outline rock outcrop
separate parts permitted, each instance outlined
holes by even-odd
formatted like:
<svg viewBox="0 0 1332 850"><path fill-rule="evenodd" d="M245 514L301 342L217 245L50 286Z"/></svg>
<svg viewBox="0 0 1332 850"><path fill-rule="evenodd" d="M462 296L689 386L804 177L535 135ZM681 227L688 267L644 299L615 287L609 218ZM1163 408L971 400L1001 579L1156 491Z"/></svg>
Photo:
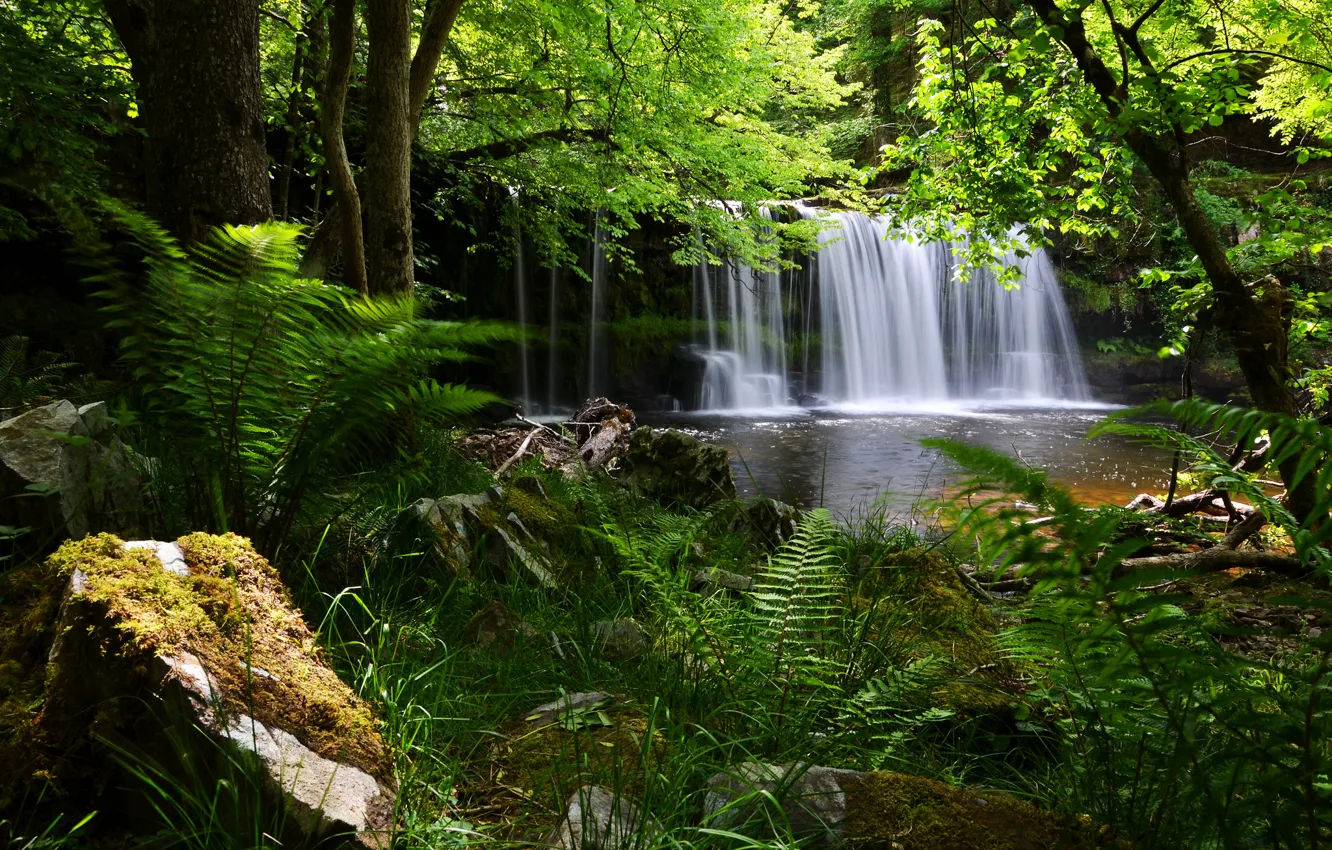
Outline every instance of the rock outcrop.
<svg viewBox="0 0 1332 850"><path fill-rule="evenodd" d="M315 639L272 568L242 537L193 534L174 542L142 541L126 543L109 534L66 543L40 568L21 577L21 632L10 632L0 649L7 674L0 682L8 791L13 793L39 775L62 787L106 788L109 795L119 783L96 778L115 774L115 761L102 742L115 739L165 765L166 730L194 730L212 741L209 747L253 768L277 807L287 812L287 836L297 840L340 835L368 847L388 846L396 787L391 756L380 736L373 710L347 687L325 663ZM30 637L34 633L51 638L44 657ZM44 663L40 676L22 675L23 666ZM41 710L15 711L26 698ZM105 810L116 811L113 800L103 800Z"/></svg>
<svg viewBox="0 0 1332 850"><path fill-rule="evenodd" d="M719 500L735 498L736 490L726 449L704 443L675 429L660 430L643 427L636 429L629 438L627 450L620 459L618 475L632 490L664 503L702 509Z"/></svg>
<svg viewBox="0 0 1332 850"><path fill-rule="evenodd" d="M123 444L118 438L104 401L77 407L64 399L0 422L0 524L28 528L36 546L99 531L122 531L138 527L140 506L138 475Z"/></svg>
<svg viewBox="0 0 1332 850"><path fill-rule="evenodd" d="M516 568L524 579L550 589L559 589L558 564L540 539L513 507L513 498L506 496L505 488L493 486L484 493L446 496L438 499L422 499L407 508L400 519L403 529L413 529L429 546L433 556L443 561L455 575L468 576L473 568L472 558L477 542L483 544L486 566L496 578L508 579Z"/></svg>

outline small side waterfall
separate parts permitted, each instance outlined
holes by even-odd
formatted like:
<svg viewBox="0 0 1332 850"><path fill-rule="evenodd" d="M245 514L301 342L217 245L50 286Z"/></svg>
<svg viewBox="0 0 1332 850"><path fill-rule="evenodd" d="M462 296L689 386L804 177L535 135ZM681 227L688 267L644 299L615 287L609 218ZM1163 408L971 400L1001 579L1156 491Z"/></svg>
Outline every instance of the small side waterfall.
<svg viewBox="0 0 1332 850"><path fill-rule="evenodd" d="M548 359L547 394L547 404L545 412L550 413L556 410L556 394L559 356L557 344L559 327L558 322L559 311L558 296L559 267L553 265L550 269L549 304Z"/></svg>
<svg viewBox="0 0 1332 850"><path fill-rule="evenodd" d="M514 281L516 300L517 321L521 329L526 330L528 325L527 292L523 240L520 225L515 221L514 231L516 246L516 252L514 264ZM519 340L520 356L520 389L519 404L530 411L532 401L529 362L529 349L527 340L525 336Z"/></svg>
<svg viewBox="0 0 1332 850"><path fill-rule="evenodd" d="M592 246L591 301L588 353L588 378L587 397L595 398L604 393L603 376L604 369L602 361L605 357L602 326L605 296L607 269L607 260L603 243L603 233L600 214L595 218L594 237Z"/></svg>
<svg viewBox="0 0 1332 850"><path fill-rule="evenodd" d="M779 407L789 404L788 373L786 358L786 335L781 274L758 270L730 261L718 267L709 266L705 258L695 270L695 319L706 325L706 346L698 348L704 363L699 402L702 409L744 409ZM718 316L724 316L725 326L721 325Z"/></svg>

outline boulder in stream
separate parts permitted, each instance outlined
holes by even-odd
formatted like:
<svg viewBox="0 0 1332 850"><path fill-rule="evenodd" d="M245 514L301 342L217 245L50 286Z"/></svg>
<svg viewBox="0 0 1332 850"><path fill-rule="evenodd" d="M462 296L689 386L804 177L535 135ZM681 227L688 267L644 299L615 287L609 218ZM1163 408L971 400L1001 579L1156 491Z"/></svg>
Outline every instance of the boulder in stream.
<svg viewBox="0 0 1332 850"><path fill-rule="evenodd" d="M717 501L735 498L736 492L728 455L724 448L704 443L693 437L673 429L662 430L643 427L635 430L629 439L627 449L620 460L619 476L630 488L644 495L666 503L701 509Z"/></svg>

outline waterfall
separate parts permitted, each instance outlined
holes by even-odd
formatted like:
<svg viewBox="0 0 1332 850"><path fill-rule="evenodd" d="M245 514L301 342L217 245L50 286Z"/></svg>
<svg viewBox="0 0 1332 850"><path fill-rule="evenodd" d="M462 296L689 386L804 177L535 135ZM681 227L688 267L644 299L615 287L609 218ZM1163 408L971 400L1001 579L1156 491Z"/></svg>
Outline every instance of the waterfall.
<svg viewBox="0 0 1332 850"><path fill-rule="evenodd" d="M558 291L559 267L553 265L550 270L549 305L548 369L547 404L546 413L553 413L556 407L558 353L557 347L558 327Z"/></svg>
<svg viewBox="0 0 1332 850"><path fill-rule="evenodd" d="M861 404L927 402L949 399L973 401L1016 401L1087 400L1089 393L1067 310L1046 251L1037 248L1024 258L1010 253L1005 260L1023 272L1016 286L1007 290L986 270L959 280L950 245L886 238L888 222L855 213L836 213L832 217L841 227L821 233L818 277L823 355L822 394L831 400ZM801 214L813 218L814 211L802 207Z"/></svg>
<svg viewBox="0 0 1332 850"><path fill-rule="evenodd" d="M520 407L529 408L532 402L529 368L528 343L525 334L528 320L527 309L527 284L525 272L524 251L522 235L519 223L515 217L514 231L516 246L516 253L514 267L514 281L517 311L517 321L524 334L520 341L520 386L521 390L519 401ZM518 201L515 194L515 208Z"/></svg>
<svg viewBox="0 0 1332 850"><path fill-rule="evenodd" d="M820 338L821 382L811 384L810 344L804 345L800 389L835 403L894 406L948 402L996 402L1041 403L1088 400L1090 395L1064 299L1046 251L1037 248L1024 258L1012 252L1004 260L1021 271L1017 285L1005 289L988 270L960 277L951 245L887 237L889 224L884 218L846 212L826 215L833 225L819 234L820 252L806 261L806 286L783 285L783 276L731 262L715 268L703 263L694 271L694 316L708 331L695 347L704 362L698 406L715 410L771 407L789 405L784 296L792 300L806 344L816 330ZM806 219L820 215L810 207L796 206Z"/></svg>
<svg viewBox="0 0 1332 850"><path fill-rule="evenodd" d="M595 217L594 237L592 248L592 286L588 354L588 397L595 398L605 391L600 380L600 360L603 356L602 327L601 327L606 285L607 261L603 243L603 233L600 214Z"/></svg>
<svg viewBox="0 0 1332 850"><path fill-rule="evenodd" d="M786 338L781 275L776 272L757 270L742 264L727 262L714 271L724 280L718 283L705 257L695 271L695 318L705 322L707 331L706 346L699 351L704 363L699 403L702 409L742 409L778 407L790 404L787 382ZM718 315L725 316L725 328L720 327Z"/></svg>

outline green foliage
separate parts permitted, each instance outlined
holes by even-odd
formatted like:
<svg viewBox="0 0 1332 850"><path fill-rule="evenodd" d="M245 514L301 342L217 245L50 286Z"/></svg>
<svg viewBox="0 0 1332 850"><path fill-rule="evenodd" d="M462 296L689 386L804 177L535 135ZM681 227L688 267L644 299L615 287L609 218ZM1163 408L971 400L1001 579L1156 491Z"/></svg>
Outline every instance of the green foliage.
<svg viewBox="0 0 1332 850"><path fill-rule="evenodd" d="M755 577L752 599L754 650L750 663L765 672L781 696L782 711L794 691L829 687L832 680L829 634L838 621L844 596L843 569L831 547L834 532L828 511L816 508L803 517L790 540L781 545Z"/></svg>
<svg viewBox="0 0 1332 850"><path fill-rule="evenodd" d="M29 353L29 339L17 335L0 339L0 420L23 413L27 409L45 404L62 397L82 398L97 390L98 382L85 376L73 377L70 373L77 366L50 352L41 351Z"/></svg>
<svg viewBox="0 0 1332 850"><path fill-rule="evenodd" d="M21 0L0 6L0 63L6 70L0 77L0 241L35 238L26 203L10 204L19 199L35 200L72 228L87 227L81 208L104 196L101 181L104 169L98 157L98 144L116 131L117 110L127 104L127 75L113 62L114 40L100 16L100 10L80 0L57 5Z"/></svg>
<svg viewBox="0 0 1332 850"><path fill-rule="evenodd" d="M1045 717L1064 762L1054 789L1067 797L1066 805L1115 827L1136 846L1309 846L1332 833L1332 789L1327 784L1332 755L1325 744L1332 732L1332 712L1323 697L1332 681L1332 639L1307 636L1292 654L1263 659L1229 654L1214 638L1206 619L1188 614L1170 589L1186 571L1124 571L1120 564L1146 542L1121 538L1121 511L1085 512L1040 473L986 450L942 441L926 441L973 475L953 504L959 532L978 540L977 562L1012 570L1037 582L1023 621L1005 634L1010 654L1038 672L1030 696ZM1101 427L1103 432L1130 433L1190 451L1213 484L1248 498L1291 537L1325 584L1329 567L1324 530L1302 527L1255 483L1237 474L1205 444L1162 426L1129 424L1117 420ZM1272 433L1275 456L1304 447L1311 475L1324 476L1332 432L1311 422L1182 401L1167 410L1192 428L1213 427L1246 443L1261 429ZM1009 493L1050 510L1055 536L1039 531L1009 506ZM1332 505L1332 492L1320 476L1323 516ZM1288 598L1285 603L1326 609L1316 598Z"/></svg>
<svg viewBox="0 0 1332 850"><path fill-rule="evenodd" d="M460 177L437 201L445 215L454 216L492 185L522 186L523 229L549 262L572 267L578 264L575 238L586 230L586 210L602 210L599 224L611 243L619 243L640 217L686 223L676 246L684 263L699 259L695 230L706 234L709 251L761 267L777 263L780 244L756 237L762 201L815 194L844 195L856 189L849 167L830 158L813 121L841 105L850 90L834 76L841 50L821 50L798 22L811 11L772 0L672 0L659 4L483 0L464 5L441 67L441 103L426 107L420 142ZM777 234L809 232L807 224L770 224Z"/></svg>
<svg viewBox="0 0 1332 850"><path fill-rule="evenodd" d="M113 306L113 327L124 330L124 354L135 371L143 401L142 421L176 477L156 476L159 504L181 504L189 527L233 531L255 537L262 551L275 552L297 521L304 497L357 468L358 457L389 452L414 421L448 421L491 402L491 395L433 381L422 373L431 363L468 359L467 348L516 335L502 324L423 321L409 296L365 299L339 287L297 277L297 228L281 224L219 230L187 259L159 235L142 290L134 296L120 295Z"/></svg>

